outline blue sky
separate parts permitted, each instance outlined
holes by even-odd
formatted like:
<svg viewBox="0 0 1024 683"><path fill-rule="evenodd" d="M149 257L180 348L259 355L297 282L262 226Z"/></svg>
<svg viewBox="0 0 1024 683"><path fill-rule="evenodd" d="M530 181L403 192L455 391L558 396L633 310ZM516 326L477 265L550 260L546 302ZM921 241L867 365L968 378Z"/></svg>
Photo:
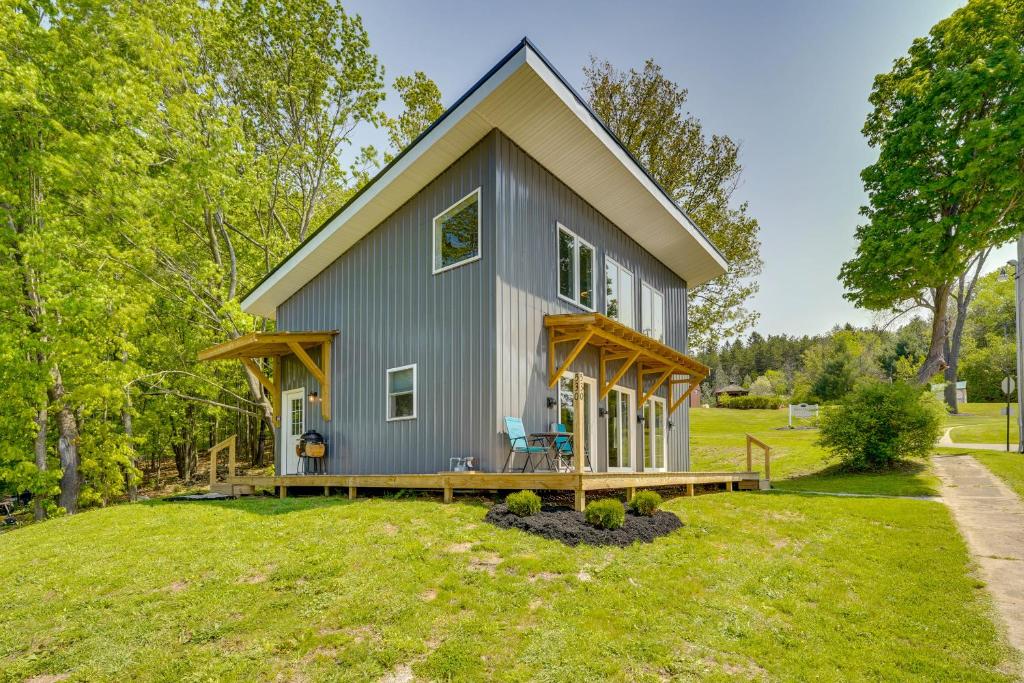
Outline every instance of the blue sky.
<svg viewBox="0 0 1024 683"><path fill-rule="evenodd" d="M374 50L385 66L388 79L420 69L438 83L447 107L526 35L579 90L591 53L621 68L640 67L645 59L652 56L671 78L689 90L689 110L701 119L707 131L727 134L742 143L743 182L736 199L749 201L751 214L760 220L764 269L753 307L762 313L757 329L763 333L820 333L839 323L870 324L874 316L845 302L837 276L841 263L852 255L859 208L865 200L858 173L876 157L859 132L869 108L867 100L874 75L888 70L893 59L905 53L911 42L963 3L949 0L714 2L470 2L442 0L427 3L348 0L345 8L362 16ZM363 131L357 142L383 143L376 133ZM1013 253L1007 248L992 263L1003 263Z"/></svg>

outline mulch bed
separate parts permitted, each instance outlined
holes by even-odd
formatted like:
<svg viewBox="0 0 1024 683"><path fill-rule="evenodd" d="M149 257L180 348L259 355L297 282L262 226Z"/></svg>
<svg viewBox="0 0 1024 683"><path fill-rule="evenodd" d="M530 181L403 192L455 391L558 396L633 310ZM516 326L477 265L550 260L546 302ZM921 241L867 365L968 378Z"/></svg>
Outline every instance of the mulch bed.
<svg viewBox="0 0 1024 683"><path fill-rule="evenodd" d="M583 514L568 508L545 507L535 515L521 518L510 512L504 504L496 504L489 509L485 520L501 528L514 528L573 546L581 544L627 546L635 542L648 542L682 528L683 524L677 515L660 510L650 517L634 515L627 511L624 526L614 530L600 529L587 524Z"/></svg>

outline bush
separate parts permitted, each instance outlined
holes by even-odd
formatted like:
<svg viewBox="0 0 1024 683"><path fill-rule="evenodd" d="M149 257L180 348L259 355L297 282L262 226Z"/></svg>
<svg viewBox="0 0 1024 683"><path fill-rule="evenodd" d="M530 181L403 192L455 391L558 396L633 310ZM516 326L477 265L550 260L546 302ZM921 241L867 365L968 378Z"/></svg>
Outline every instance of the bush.
<svg viewBox="0 0 1024 683"><path fill-rule="evenodd" d="M587 505L585 511L585 518L588 523L598 528L611 529L617 529L623 526L625 519L625 511L623 505L616 499L607 498L594 501Z"/></svg>
<svg viewBox="0 0 1024 683"><path fill-rule="evenodd" d="M776 396L752 395L734 396L729 397L723 396L719 399L719 406L724 408L741 409L778 409L783 405L783 401L782 397Z"/></svg>
<svg viewBox="0 0 1024 683"><path fill-rule="evenodd" d="M902 459L929 455L939 436L943 413L941 403L930 394L917 387L900 382L892 384L873 382L859 386L833 408L819 414L820 435L818 443L827 449L846 466L852 469L877 469L887 467Z"/></svg>
<svg viewBox="0 0 1024 683"><path fill-rule="evenodd" d="M662 498L657 492L653 491L645 490L636 493L629 504L630 509L637 515L646 516L653 516L662 503Z"/></svg>
<svg viewBox="0 0 1024 683"><path fill-rule="evenodd" d="M506 496L505 503L509 511L520 517L525 517L533 515L537 513L541 510L541 499L534 491L523 490L518 492L512 493Z"/></svg>

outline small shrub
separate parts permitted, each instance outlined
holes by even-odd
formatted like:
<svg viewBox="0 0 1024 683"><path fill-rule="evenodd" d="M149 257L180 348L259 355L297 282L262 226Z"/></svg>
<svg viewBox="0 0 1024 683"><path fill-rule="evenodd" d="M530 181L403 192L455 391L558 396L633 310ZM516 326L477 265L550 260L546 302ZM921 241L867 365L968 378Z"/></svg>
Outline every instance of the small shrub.
<svg viewBox="0 0 1024 683"><path fill-rule="evenodd" d="M941 404L928 392L901 382L892 383L873 382L860 386L851 392L836 406L819 414L820 437L818 442L850 469L876 469L888 467L905 458L928 456L939 436L943 413Z"/></svg>
<svg viewBox="0 0 1024 683"><path fill-rule="evenodd" d="M518 492L512 493L506 496L505 503L510 512L520 517L525 517L533 515L537 513L541 510L541 499L534 491L523 490Z"/></svg>
<svg viewBox="0 0 1024 683"><path fill-rule="evenodd" d="M625 510L620 501L610 498L593 501L586 506L585 516L586 522L598 528L611 529L617 529L623 526L625 519Z"/></svg>
<svg viewBox="0 0 1024 683"><path fill-rule="evenodd" d="M719 399L719 406L724 408L739 409L777 409L781 407L783 403L783 398L779 396L747 395L745 396L733 396L729 397L723 396Z"/></svg>
<svg viewBox="0 0 1024 683"><path fill-rule="evenodd" d="M656 491L644 490L636 493L630 502L629 506L633 513L642 516L653 516L662 503L662 498Z"/></svg>

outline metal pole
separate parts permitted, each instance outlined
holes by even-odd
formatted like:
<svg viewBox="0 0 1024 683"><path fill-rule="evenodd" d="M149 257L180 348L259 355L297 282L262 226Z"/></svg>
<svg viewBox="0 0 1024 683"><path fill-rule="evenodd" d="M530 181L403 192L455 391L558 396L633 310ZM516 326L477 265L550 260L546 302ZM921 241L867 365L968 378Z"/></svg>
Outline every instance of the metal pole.
<svg viewBox="0 0 1024 683"><path fill-rule="evenodd" d="M1024 404L1024 386L1021 381L1024 376L1024 327L1024 282L1021 277L1021 269L1024 265L1024 232L1018 237L1017 246L1017 266L1015 270L1015 295L1016 341L1016 369L1017 395L1018 453L1024 453L1024 413L1021 409Z"/></svg>

